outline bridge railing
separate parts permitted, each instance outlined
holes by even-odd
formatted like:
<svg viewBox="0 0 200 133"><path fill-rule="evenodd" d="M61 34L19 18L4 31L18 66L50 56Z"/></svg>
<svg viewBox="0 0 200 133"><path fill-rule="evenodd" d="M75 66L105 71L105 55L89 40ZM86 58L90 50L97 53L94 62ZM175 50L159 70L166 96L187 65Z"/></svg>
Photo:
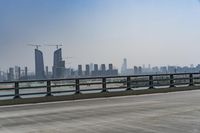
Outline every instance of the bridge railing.
<svg viewBox="0 0 200 133"><path fill-rule="evenodd" d="M85 93L111 92L112 91L127 91L141 89L152 89L162 87L173 87L185 85L188 86L192 86L200 84L200 73L176 73L172 74L165 74L143 75L139 75L117 76L107 76L95 77L73 78L56 79L40 80L32 80L18 81L4 82L0 82L0 98L18 98L35 97L63 95L67 95Z"/></svg>

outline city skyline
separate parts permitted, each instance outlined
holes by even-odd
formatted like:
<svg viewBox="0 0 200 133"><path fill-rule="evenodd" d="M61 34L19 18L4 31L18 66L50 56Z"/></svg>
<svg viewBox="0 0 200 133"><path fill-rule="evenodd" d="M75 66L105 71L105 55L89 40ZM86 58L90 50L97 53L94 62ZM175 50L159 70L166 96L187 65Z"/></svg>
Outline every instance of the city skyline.
<svg viewBox="0 0 200 133"><path fill-rule="evenodd" d="M77 77L75 78L82 77L89 77L104 76L133 75L157 74L171 74L180 73L178 74L185 73L199 73L200 71L200 64L196 65L186 66L183 67L179 66L151 66L149 63L148 67L145 67L145 65L141 66L135 66L132 68L128 67L128 62L126 58L123 59L123 62L121 67L121 71L117 68L118 69L114 68L112 63L110 64L92 64L94 63L89 64L85 64L85 66L80 64L74 69L69 68L65 68L64 63L65 62L62 58L62 49L57 49L54 53L54 60L55 62L53 68L49 71L48 67L46 67L45 73L44 71L43 56L42 51L41 51L36 48L35 51L35 69L36 69L35 73L32 72L26 67L23 68L19 66L11 67L8 68L7 72L3 71L0 71L0 81L8 81L21 80L42 79L53 79L66 78Z"/></svg>
<svg viewBox="0 0 200 133"><path fill-rule="evenodd" d="M193 64L198 65L200 62L197 57L200 57L199 49L200 39L198 36L200 33L200 5L198 0L183 0L167 1L144 0L140 1L132 0L81 0L51 0L47 1L31 0L0 0L0 62L0 69L5 70L11 66L25 66L34 71L34 49L25 45L30 43L37 44L56 44L63 43L63 58L70 56L74 58L66 60L66 67L69 67L71 61L71 67L75 68L79 64L95 63L100 64L106 64L113 63L116 67L120 69L124 57L126 57L130 64L138 66L145 64L150 64L153 66L166 66L170 65L179 66L183 66ZM52 67L53 61L53 52L55 48L44 47L40 48L44 56L45 66Z"/></svg>
<svg viewBox="0 0 200 133"><path fill-rule="evenodd" d="M163 67L167 68L171 68L170 67L174 69L179 68L187 68L185 69L192 68L198 68L199 72L200 70L200 63L198 64L193 64L180 66L176 65L160 65L162 66L157 65L145 64L140 65L136 65L130 64L127 58L123 58L123 59L120 66L119 67L115 67L117 66L111 62L110 62L107 67L105 63L97 63L93 62L81 64L79 63L77 66L73 67L65 67L65 60L63 60L62 55L62 49L60 48L54 51L54 57L53 61L54 63L50 66L45 66L43 58L43 52L40 50L36 48L35 50L34 48L35 54L34 53L35 58L35 62L34 60L35 66L34 70L29 69L29 73L35 73L35 76L40 75L39 77L43 77L41 76L45 74L51 73L54 78L58 77L62 77L62 74L68 69L70 69L74 71L79 71L80 68L82 72L83 71L91 71L96 69L97 71L100 70L108 70L110 69L110 65L112 65L112 69L116 69L119 70L120 75L121 74L125 71L129 69L133 69L136 67L140 67L143 69L148 69L152 70L156 68L159 72ZM16 65L12 66L10 66L4 70L0 69L0 72L7 72L12 68L17 70L21 68L21 67L26 68L20 71L24 72L24 71L29 68L25 65L22 66Z"/></svg>
<svg viewBox="0 0 200 133"><path fill-rule="evenodd" d="M152 66L149 64L147 68L145 65L139 66L129 67L128 62L129 61L125 58L124 57L123 62L121 66L121 70L120 72L118 68L114 67L112 63L108 64L108 66L105 65L107 64L96 64L92 63L88 64L85 64L85 69L82 64L78 64L78 68L66 68L65 65L65 60L63 60L62 55L62 48L58 47L62 45L50 45L52 46L56 46L57 49L54 52L53 59L53 63L52 70L50 70L48 66L44 66L43 52L38 48L42 46L41 45L37 45L29 44L32 46L37 47L33 50L35 50L35 72L32 71L27 68L29 67L24 67L24 69L21 69L21 66L9 67L7 71L0 71L0 81L7 81L20 80L41 79L57 79L61 78L80 77L88 77L103 76L107 76L128 75L133 75L154 74L159 74L180 73L199 73L200 71L200 64L196 65L191 64L188 68L188 66L180 67L182 66Z"/></svg>
<svg viewBox="0 0 200 133"><path fill-rule="evenodd" d="M61 53L62 48L56 49L52 52L55 54L51 56L53 56L52 64L48 65L43 63L46 61L44 60L43 59L43 51L38 49L39 48L37 48L33 49L35 53L34 54L33 52L34 59L31 59L31 60L34 65L33 67L28 67L29 68L29 72L34 73L36 73L36 68L37 70L38 65L35 64L39 61L35 61L38 59L36 58L41 58L39 62L42 62L39 64L43 64L42 65L38 67L43 67L38 69L40 69L39 75L45 72L45 67L48 67L48 71L54 73L54 66L60 66L58 65L54 65L58 62L60 62L63 68L67 69L69 68L74 70L78 70L78 66L81 65L87 65L96 64L102 67L101 65L103 64L107 64L112 63L114 69L118 69L120 72L124 70L122 70L124 66L126 70L127 69L133 68L136 66L140 66L143 68L152 68L156 67L160 68L165 67L172 67L170 66L177 67L186 67L190 68L192 67L196 67L200 65L200 63L196 64L174 65L173 64L169 65L159 65L145 64L145 63L137 65L135 64L131 64L129 59L127 64L127 58L125 57L121 59L119 66L118 66L112 62L106 63L102 62L104 63L90 62L86 62L82 64L80 63L75 64L77 65L64 66L68 63L65 63L67 58L63 59L62 56L62 51ZM9 70L9 68L18 67L26 67L28 66L26 64L20 65L16 64L12 66L5 67L5 69L2 69L0 65L0 71L5 72ZM39 54L41 54L41 57L37 57L38 53L37 55L36 53L40 52ZM126 62L125 64L123 63ZM42 73L40 72L43 71ZM72 58L71 56L70 58Z"/></svg>

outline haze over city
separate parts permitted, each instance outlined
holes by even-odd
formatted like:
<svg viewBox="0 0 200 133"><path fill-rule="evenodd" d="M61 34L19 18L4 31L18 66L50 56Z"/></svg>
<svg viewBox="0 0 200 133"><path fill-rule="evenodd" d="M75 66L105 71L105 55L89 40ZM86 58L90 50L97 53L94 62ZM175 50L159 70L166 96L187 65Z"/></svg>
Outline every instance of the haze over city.
<svg viewBox="0 0 200 133"><path fill-rule="evenodd" d="M45 65L52 66L53 60L53 52L57 47L48 47L44 44L58 44L62 43L63 57L66 61L66 66L77 67L77 64L85 64L93 62L98 64L105 63L105 64L112 63L119 69L125 56L130 66L148 64L161 66L162 65L179 65L181 66L200 63L199 59L200 55L200 40L199 36L200 32L200 5L198 0L175 0L171 1L167 0L158 1L154 0L58 0L50 0L46 1L36 0L0 0L0 68L4 70L11 66L19 65L22 66L27 66L34 71L34 48L26 46L29 44L39 44L44 46L38 49L43 50ZM74 57L66 60L67 57Z"/></svg>
<svg viewBox="0 0 200 133"><path fill-rule="evenodd" d="M200 29L200 0L0 0L0 133L104 133L200 133Z"/></svg>

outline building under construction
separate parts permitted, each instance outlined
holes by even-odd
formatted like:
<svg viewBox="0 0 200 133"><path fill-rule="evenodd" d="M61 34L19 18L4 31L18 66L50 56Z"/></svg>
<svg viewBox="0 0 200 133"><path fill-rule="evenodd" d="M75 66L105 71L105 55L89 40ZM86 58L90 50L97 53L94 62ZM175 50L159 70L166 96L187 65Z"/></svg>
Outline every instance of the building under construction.
<svg viewBox="0 0 200 133"><path fill-rule="evenodd" d="M36 79L44 79L45 78L44 63L43 58L43 54L40 50L36 49L35 50L35 73Z"/></svg>
<svg viewBox="0 0 200 133"><path fill-rule="evenodd" d="M62 60L62 49L60 48L58 49L54 52L54 59L53 63L54 61L53 68L53 78L64 78L65 76L65 62L66 61Z"/></svg>

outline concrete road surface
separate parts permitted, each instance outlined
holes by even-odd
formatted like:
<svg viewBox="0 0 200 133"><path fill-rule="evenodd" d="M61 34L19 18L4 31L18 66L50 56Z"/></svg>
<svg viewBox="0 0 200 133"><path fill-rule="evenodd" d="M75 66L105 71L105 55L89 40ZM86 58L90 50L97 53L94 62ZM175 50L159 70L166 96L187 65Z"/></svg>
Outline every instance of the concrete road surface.
<svg viewBox="0 0 200 133"><path fill-rule="evenodd" d="M8 106L0 107L0 133L200 133L200 90L179 92L164 94L154 94L148 95L132 96L109 98L86 100L62 102L26 105Z"/></svg>

